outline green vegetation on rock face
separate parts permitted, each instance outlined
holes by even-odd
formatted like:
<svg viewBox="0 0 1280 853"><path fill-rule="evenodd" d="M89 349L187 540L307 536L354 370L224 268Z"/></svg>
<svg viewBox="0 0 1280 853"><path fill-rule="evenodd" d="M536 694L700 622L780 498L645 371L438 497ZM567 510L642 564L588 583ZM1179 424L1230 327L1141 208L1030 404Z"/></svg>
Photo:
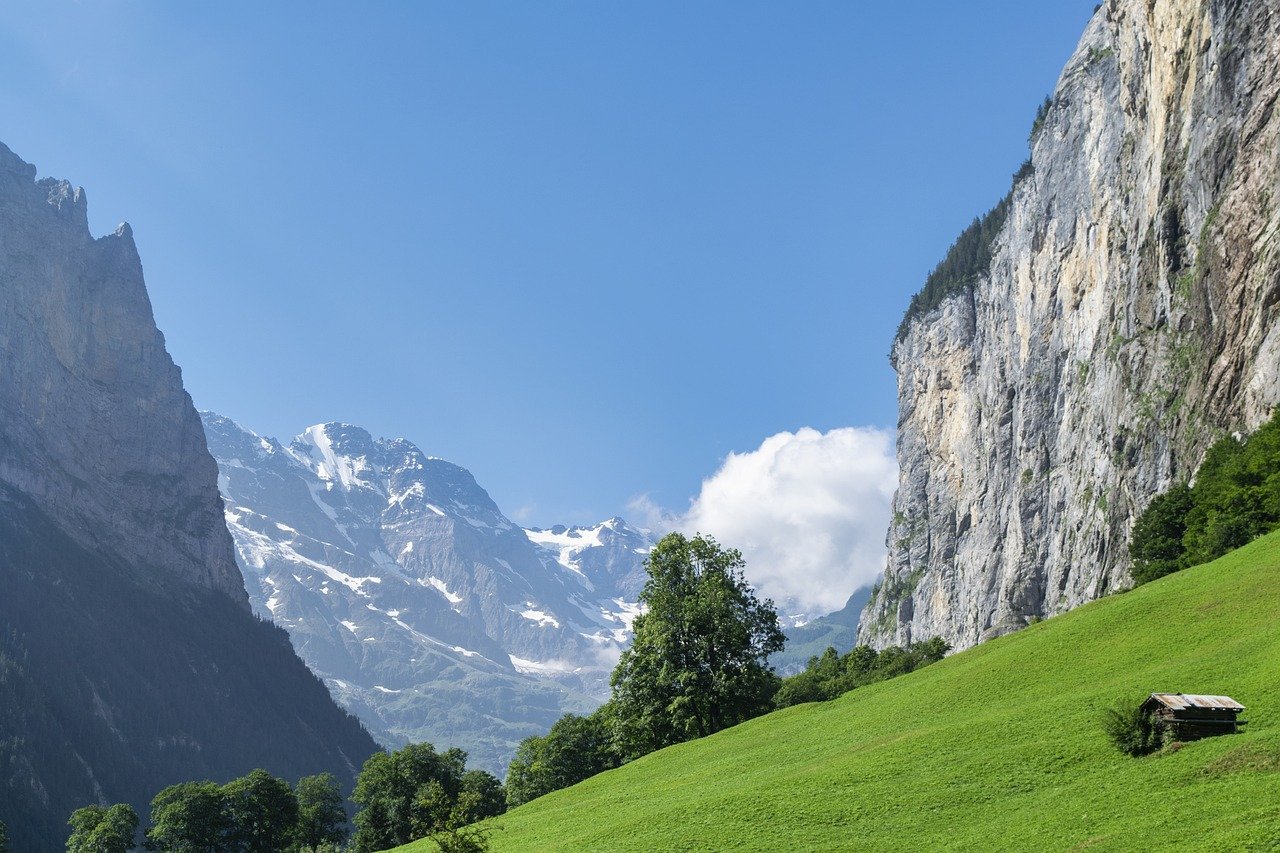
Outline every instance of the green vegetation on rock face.
<svg viewBox="0 0 1280 853"><path fill-rule="evenodd" d="M659 849L812 850L850 849L909 850L1145 849L1154 838L1190 840L1198 850L1265 849L1280 837L1280 634L1276 629L1276 602L1280 600L1280 533L1268 536L1214 562L1087 605L892 680L860 688L835 701L790 707L700 740L671 747L529 803L492 822L494 850L650 850ZM1118 698L1154 691L1229 694L1246 706L1249 724L1241 734L1204 740L1135 760L1116 751L1098 721ZM427 842L408 849L430 851Z"/></svg>
<svg viewBox="0 0 1280 853"><path fill-rule="evenodd" d="M1013 193L1013 188L990 210L974 220L958 237L942 260L928 276L922 289L914 295L895 335L895 343L905 337L913 321L929 313L951 295L970 292L977 280L989 272L992 255L992 244L1007 220ZM1047 96L1037 109L1028 141L1032 147L1043 128L1054 103L1052 96ZM1013 187L1034 173L1034 166L1028 158L1013 176Z"/></svg>
<svg viewBox="0 0 1280 853"><path fill-rule="evenodd" d="M1131 538L1132 576L1139 585L1184 568L1214 559L1280 526L1280 412L1243 442L1227 436L1212 446L1196 475L1195 486L1178 485L1155 498L1135 523Z"/></svg>
<svg viewBox="0 0 1280 853"><path fill-rule="evenodd" d="M993 208L981 217L976 219L960 234L943 259L928 276L923 287L912 299L896 334L895 341L903 339L914 320L930 312L951 295L970 291L979 278L988 273L992 256L992 245L1007 218L1012 196L1011 191Z"/></svg>

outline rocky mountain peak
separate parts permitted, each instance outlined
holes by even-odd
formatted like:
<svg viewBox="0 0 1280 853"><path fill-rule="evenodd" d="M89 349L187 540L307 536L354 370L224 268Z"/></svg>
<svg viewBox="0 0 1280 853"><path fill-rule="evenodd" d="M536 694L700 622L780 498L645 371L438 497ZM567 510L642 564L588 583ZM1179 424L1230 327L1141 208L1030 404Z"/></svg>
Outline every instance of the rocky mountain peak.
<svg viewBox="0 0 1280 853"><path fill-rule="evenodd" d="M248 607L215 487L216 468L205 446L201 425L154 321L137 251L127 226L96 240L88 233L86 193L63 180L35 179L36 170L0 144L0 267L4 271L0 318L0 347L5 353L0 384L0 479L29 496L85 546L118 554L144 578L170 575L220 591Z"/></svg>
<svg viewBox="0 0 1280 853"><path fill-rule="evenodd" d="M219 464L227 517L254 609L289 631L300 654L348 708L389 743L424 739L466 747L481 764L501 773L521 736L542 731L564 712L589 710L606 697L608 675L628 637L650 539L618 518L580 529L562 527L563 547L511 522L466 468L426 454L407 439L378 439L352 424L326 423L307 428L286 447L208 411L203 415L209 445Z"/></svg>

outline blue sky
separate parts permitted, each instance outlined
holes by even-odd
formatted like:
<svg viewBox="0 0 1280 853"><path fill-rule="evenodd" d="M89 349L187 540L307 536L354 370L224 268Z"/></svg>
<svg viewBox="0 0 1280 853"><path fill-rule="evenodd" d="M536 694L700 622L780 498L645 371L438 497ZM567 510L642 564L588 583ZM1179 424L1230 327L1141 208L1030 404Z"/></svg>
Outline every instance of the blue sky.
<svg viewBox="0 0 1280 853"><path fill-rule="evenodd" d="M1093 2L999 3L299 3L23 2L0 6L0 139L46 174L86 186L95 234L127 219L134 227L158 321L196 403L283 439L318 421L341 420L400 437L471 469L504 509L528 523L585 522L624 512L636 494L680 510L731 451L751 451L778 431L896 424L895 382L885 356L906 302L961 228L1000 197L1025 154L1028 126L1091 15Z"/></svg>

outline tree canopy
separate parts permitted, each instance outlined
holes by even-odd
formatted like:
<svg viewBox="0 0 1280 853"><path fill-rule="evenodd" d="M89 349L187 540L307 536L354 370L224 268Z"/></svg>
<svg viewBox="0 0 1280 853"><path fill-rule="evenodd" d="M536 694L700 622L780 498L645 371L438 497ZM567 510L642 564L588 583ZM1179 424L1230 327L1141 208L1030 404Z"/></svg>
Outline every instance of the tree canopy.
<svg viewBox="0 0 1280 853"><path fill-rule="evenodd" d="M942 659L950 647L941 637L935 637L929 640L910 644L904 648L893 646L878 652L867 645L858 646L842 656L832 647L828 647L823 655L811 658L805 670L784 680L775 698L775 705L780 708L802 703L834 699L852 689L907 673Z"/></svg>
<svg viewBox="0 0 1280 853"><path fill-rule="evenodd" d="M465 769L466 752L455 748L438 754L430 743L409 745L393 753L377 753L365 761L351 799L362 807L355 817L357 830L352 839L352 848L359 853L383 850L440 832L455 830L472 822L500 814L505 808L505 798L499 781L484 771Z"/></svg>
<svg viewBox="0 0 1280 853"><path fill-rule="evenodd" d="M346 840L348 834L346 828L347 816L343 806L343 798L338 781L332 774L324 773L302 778L294 789L298 812L296 836L297 843L305 849L314 849L326 844L339 845Z"/></svg>
<svg viewBox="0 0 1280 853"><path fill-rule="evenodd" d="M230 828L228 818L223 806L222 788L212 781L179 783L165 788L154 797L151 804L151 826L147 833L148 848L177 853L219 853L223 848L225 838Z"/></svg>
<svg viewBox="0 0 1280 853"><path fill-rule="evenodd" d="M622 655L612 677L615 734L622 756L628 759L671 744L702 737L756 716L769 708L779 678L767 667L767 656L782 649L785 641L772 600L759 601L746 581L742 556L737 550L725 550L711 537L670 534L661 540L646 559L649 578L639 598L645 612L634 620L634 642Z"/></svg>
<svg viewBox="0 0 1280 853"><path fill-rule="evenodd" d="M508 805L514 807L550 792L567 787L606 770L618 766L620 762L614 745L611 721L612 707L607 705L588 716L569 714L557 721L546 736L526 738L520 745L509 767L505 784Z"/></svg>
<svg viewBox="0 0 1280 853"><path fill-rule="evenodd" d="M187 782L169 786L156 795L151 804L151 824L146 836L148 849L181 853L272 853L295 849L307 850L344 839L346 818L336 780L327 774L302 779L299 784L300 797L286 782L259 768L222 786L210 781ZM305 822L300 804L305 802L307 818Z"/></svg>
<svg viewBox="0 0 1280 853"><path fill-rule="evenodd" d="M292 840L298 817L298 804L292 790L287 783L258 768L222 787L223 806L227 822L227 831L223 849L243 853L277 853L287 847Z"/></svg>
<svg viewBox="0 0 1280 853"><path fill-rule="evenodd" d="M138 816L132 807L126 804L116 804L109 807L94 805L75 810L67 823L73 828L66 844L67 853L124 853L135 848L134 841L139 822Z"/></svg>

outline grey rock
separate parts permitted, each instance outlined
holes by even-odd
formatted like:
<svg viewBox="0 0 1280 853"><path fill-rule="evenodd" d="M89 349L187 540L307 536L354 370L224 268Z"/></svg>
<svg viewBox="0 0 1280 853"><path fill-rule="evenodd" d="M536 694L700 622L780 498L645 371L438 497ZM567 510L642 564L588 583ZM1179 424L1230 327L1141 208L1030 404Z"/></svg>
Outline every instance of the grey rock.
<svg viewBox="0 0 1280 853"><path fill-rule="evenodd" d="M138 578L150 583L167 574L223 592L248 607L229 536L218 520L223 512L216 488L216 467L205 446L199 420L154 320L131 230L125 225L97 240L89 235L86 193L64 181L35 180L35 170L0 143L0 346L0 479L29 497L88 549L113 553L139 569Z"/></svg>
<svg viewBox="0 0 1280 853"><path fill-rule="evenodd" d="M1154 495L1193 473L1211 442L1230 431L1253 429L1266 419L1280 396L1280 243L1279 237L1280 116L1274 109L1280 89L1280 34L1275 3L1109 0L1100 6L1057 84L1049 114L1032 147L1033 174L1017 183L988 276L912 323L892 351L899 382L898 485L886 576L862 617L859 639L880 646L941 635L959 649L1019 628L1034 618L1052 616L1130 584L1127 542L1134 519Z"/></svg>
<svg viewBox="0 0 1280 853"><path fill-rule="evenodd" d="M142 815L158 790L182 779L232 779L259 766L288 779L329 771L350 791L359 766L378 746L356 720L341 710L293 651L285 632L252 616L223 515L216 471L200 423L153 320L137 252L127 225L96 241L88 233L85 194L64 181L35 180L35 170L0 144L0 698L1 740L0 811L15 850L62 851L70 812L88 803L128 802Z"/></svg>

